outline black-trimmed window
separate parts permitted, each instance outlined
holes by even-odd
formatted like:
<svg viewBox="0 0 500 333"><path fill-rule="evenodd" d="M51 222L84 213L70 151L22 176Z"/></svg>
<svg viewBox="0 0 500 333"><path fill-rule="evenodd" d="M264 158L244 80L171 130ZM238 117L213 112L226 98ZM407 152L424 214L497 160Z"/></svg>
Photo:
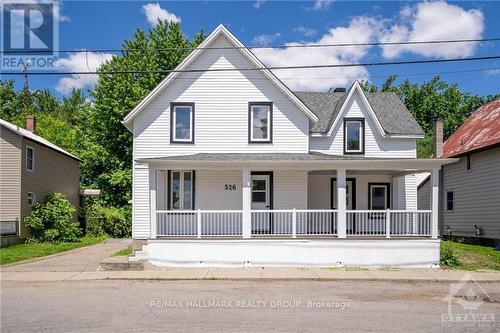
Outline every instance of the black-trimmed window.
<svg viewBox="0 0 500 333"><path fill-rule="evenodd" d="M173 170L169 172L169 206L171 210L190 210L194 209L194 171L189 171Z"/></svg>
<svg viewBox="0 0 500 333"><path fill-rule="evenodd" d="M248 137L249 143L272 143L273 110L273 102L249 102L248 113L249 111L248 122Z"/></svg>
<svg viewBox="0 0 500 333"><path fill-rule="evenodd" d="M194 125L195 103L177 103L171 103L170 107L171 113L171 143L194 143Z"/></svg>
<svg viewBox="0 0 500 333"><path fill-rule="evenodd" d="M385 210L390 208L390 183L369 183L369 210Z"/></svg>
<svg viewBox="0 0 500 333"><path fill-rule="evenodd" d="M365 140L365 120L362 118L344 118L344 154L364 154Z"/></svg>
<svg viewBox="0 0 500 333"><path fill-rule="evenodd" d="M34 150L32 147L26 146L26 170L29 171L33 172L34 170Z"/></svg>
<svg viewBox="0 0 500 333"><path fill-rule="evenodd" d="M471 169L471 155L469 154L470 155L466 155L465 163L466 169L466 171L470 171Z"/></svg>
<svg viewBox="0 0 500 333"><path fill-rule="evenodd" d="M27 198L28 206L33 207L35 206L36 202L36 197L34 193L32 192L28 192L27 194Z"/></svg>
<svg viewBox="0 0 500 333"><path fill-rule="evenodd" d="M446 192L445 203L446 211L453 211L454 209L454 191L452 190L447 190Z"/></svg>

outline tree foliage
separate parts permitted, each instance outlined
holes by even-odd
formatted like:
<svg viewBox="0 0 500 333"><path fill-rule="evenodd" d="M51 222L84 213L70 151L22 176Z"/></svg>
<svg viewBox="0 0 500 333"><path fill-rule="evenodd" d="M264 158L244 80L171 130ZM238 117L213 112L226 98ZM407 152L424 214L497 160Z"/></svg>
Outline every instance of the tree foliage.
<svg viewBox="0 0 500 333"><path fill-rule="evenodd" d="M30 215L24 218L24 224L31 229L31 241L54 242L72 242L77 241L80 231L77 224L74 219L75 209L62 193L55 193L47 196L45 202L36 204Z"/></svg>
<svg viewBox="0 0 500 333"><path fill-rule="evenodd" d="M448 138L474 111L482 105L500 97L500 95L492 95L483 97L466 92L462 92L456 84L451 84L442 80L440 76L436 76L429 81L421 84L412 83L408 80L403 81L400 85L393 85L397 77L394 75L390 75L380 88L367 82L363 82L362 86L365 91L372 92L380 91L383 92L395 92L401 99L425 132L425 138L421 139L417 141L417 149L419 157L429 157L432 153L433 119L434 117L442 119L444 127L444 139Z"/></svg>

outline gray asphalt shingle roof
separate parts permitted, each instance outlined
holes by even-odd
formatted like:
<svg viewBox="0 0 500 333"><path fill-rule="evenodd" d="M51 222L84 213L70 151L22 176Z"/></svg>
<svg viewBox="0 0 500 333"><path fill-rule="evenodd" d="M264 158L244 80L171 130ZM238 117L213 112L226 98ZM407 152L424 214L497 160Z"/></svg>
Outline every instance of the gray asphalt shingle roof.
<svg viewBox="0 0 500 333"><path fill-rule="evenodd" d="M385 132L389 134L423 135L424 132L400 99L395 93L378 92L370 93L365 93L367 99L374 111ZM311 132L316 133L323 133L328 131L334 120L340 111L350 91L345 93L333 92L294 92L294 94L302 100L320 119L316 122L311 122Z"/></svg>
<svg viewBox="0 0 500 333"><path fill-rule="evenodd" d="M200 153L188 155L169 156L165 157L150 158L144 159L150 161L184 161L225 162L240 162L269 161L314 161L347 160L382 160L382 158L360 156L338 155L333 155L314 152L309 153Z"/></svg>

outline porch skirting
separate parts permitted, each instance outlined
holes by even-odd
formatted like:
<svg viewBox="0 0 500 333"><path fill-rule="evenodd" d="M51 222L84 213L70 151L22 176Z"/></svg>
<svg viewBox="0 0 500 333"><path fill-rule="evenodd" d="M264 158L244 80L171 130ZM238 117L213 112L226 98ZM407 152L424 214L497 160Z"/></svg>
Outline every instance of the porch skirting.
<svg viewBox="0 0 500 333"><path fill-rule="evenodd" d="M341 266L362 267L402 267L427 268L439 266L440 240L436 239L364 239L360 240L346 239L318 239L314 240L292 239L282 240L278 239L198 240L149 240L146 247L148 261L154 265L160 266L191 267L260 267L302 267L306 266L323 267L337 267Z"/></svg>

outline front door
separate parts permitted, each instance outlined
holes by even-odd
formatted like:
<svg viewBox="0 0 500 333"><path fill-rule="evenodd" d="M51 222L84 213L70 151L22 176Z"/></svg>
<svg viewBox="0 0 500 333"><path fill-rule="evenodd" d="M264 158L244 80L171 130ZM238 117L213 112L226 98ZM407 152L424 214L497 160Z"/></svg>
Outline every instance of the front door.
<svg viewBox="0 0 500 333"><path fill-rule="evenodd" d="M252 197L251 210L267 210L271 209L271 176L269 175L257 174L252 176ZM252 233L263 234L272 233L272 218L270 213L256 212L252 212Z"/></svg>

